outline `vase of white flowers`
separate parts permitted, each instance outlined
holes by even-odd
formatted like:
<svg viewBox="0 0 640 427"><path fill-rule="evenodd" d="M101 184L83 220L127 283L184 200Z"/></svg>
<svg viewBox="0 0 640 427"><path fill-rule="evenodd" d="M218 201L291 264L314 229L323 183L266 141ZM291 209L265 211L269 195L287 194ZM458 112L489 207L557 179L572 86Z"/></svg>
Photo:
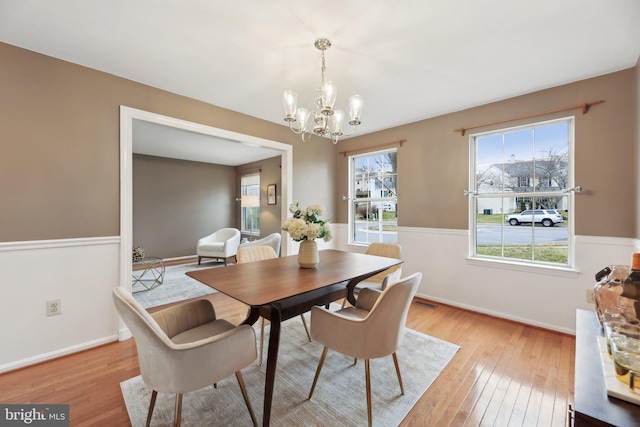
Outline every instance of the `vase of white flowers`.
<svg viewBox="0 0 640 427"><path fill-rule="evenodd" d="M324 220L320 218L324 212L324 207L320 204L314 204L310 205L305 209L300 208L297 200L290 205L289 210L293 217L287 219L281 228L288 232L293 240L301 242L298 255L298 262L301 268L315 268L319 261L319 254L317 244L315 239L320 238L327 242L331 240L331 235L329 227L329 220Z"/></svg>

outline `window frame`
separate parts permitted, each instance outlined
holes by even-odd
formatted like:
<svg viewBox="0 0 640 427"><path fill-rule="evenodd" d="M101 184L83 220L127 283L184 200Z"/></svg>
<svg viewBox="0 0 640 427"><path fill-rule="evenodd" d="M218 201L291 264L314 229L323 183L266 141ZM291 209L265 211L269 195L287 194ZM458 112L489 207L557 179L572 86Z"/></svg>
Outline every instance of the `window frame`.
<svg viewBox="0 0 640 427"><path fill-rule="evenodd" d="M512 266L516 269L530 269L534 271L569 272L574 275L577 271L575 265L575 170L574 166L575 156L575 117L571 116L549 120L529 123L522 125L469 134L469 189L466 193L469 197L468 209L469 225L469 237L468 260L475 264L490 264L496 266L506 267ZM525 259L521 259L477 254L477 246L478 224L477 220L478 210L477 206L478 194L476 188L476 162L477 138L499 134L503 134L550 125L566 122L568 126L567 167L567 182L566 189L554 191L538 190L533 187L533 191L508 193L504 191L493 193L483 193L481 198L493 198L502 199L514 197L514 200L541 197L567 197L567 232L567 264ZM507 224L504 219L509 214L502 211L501 233L504 237L504 229ZM525 210L536 211L535 206ZM502 248L504 248L504 240L501 241ZM531 226L536 227L532 222Z"/></svg>
<svg viewBox="0 0 640 427"><path fill-rule="evenodd" d="M359 246L367 246L375 241L359 241L355 240L355 219L356 203L369 202L384 204L390 202L396 204L396 213L398 204L397 188L399 173L397 165L397 161L398 147L355 154L349 155L348 160L349 197L348 198L349 203L348 212L348 231L349 235L347 244ZM396 196L374 197L370 197L370 192L368 197L356 197L356 191L357 187L356 178L355 163L356 159L366 157L373 157L377 155L383 155L387 153L396 153ZM396 227L394 243L398 241L397 222L397 213L396 215ZM379 238L376 242L383 242ZM376 233L380 236L384 234Z"/></svg>
<svg viewBox="0 0 640 427"><path fill-rule="evenodd" d="M256 207L246 207L240 206L240 212L241 216L240 221L241 226L240 228L241 234L253 236L260 236L260 215L261 209L260 205ZM241 175L240 184L241 204L242 202L242 196L251 195L256 195L260 201L261 185L261 178L260 173L249 173ZM252 218L256 218L255 224L251 220L251 230L247 225L247 210ZM257 176L257 184L254 183L250 184L243 184L244 179L251 179ZM257 191L248 192L248 187L256 187ZM254 211L252 215L250 211L252 209L257 209L257 212Z"/></svg>

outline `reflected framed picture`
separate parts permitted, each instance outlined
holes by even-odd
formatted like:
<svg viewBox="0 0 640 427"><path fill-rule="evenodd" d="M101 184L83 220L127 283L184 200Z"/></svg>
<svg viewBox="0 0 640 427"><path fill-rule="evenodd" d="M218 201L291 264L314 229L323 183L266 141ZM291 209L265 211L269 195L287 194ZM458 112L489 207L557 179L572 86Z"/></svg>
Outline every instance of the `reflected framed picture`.
<svg viewBox="0 0 640 427"><path fill-rule="evenodd" d="M267 187L267 197L268 205L276 205L277 201L276 194L276 184L269 184Z"/></svg>

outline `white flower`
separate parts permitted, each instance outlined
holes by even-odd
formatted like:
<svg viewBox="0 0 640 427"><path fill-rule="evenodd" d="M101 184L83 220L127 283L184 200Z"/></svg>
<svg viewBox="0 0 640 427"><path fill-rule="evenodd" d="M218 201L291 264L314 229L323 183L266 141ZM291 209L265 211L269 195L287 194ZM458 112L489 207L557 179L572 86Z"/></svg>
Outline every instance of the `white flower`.
<svg viewBox="0 0 640 427"><path fill-rule="evenodd" d="M288 218L283 224L282 229L288 232L293 240L297 241L308 240L313 240L317 238L323 238L327 243L331 238L331 234L328 225L329 220L323 220L319 218L323 213L324 209L323 205L318 203L310 205L305 209L301 209L297 200L290 205L289 210L293 218Z"/></svg>
<svg viewBox="0 0 640 427"><path fill-rule="evenodd" d="M307 211L310 214L316 214L314 215L319 216L323 215L324 211L324 206L321 204L317 203L308 206Z"/></svg>

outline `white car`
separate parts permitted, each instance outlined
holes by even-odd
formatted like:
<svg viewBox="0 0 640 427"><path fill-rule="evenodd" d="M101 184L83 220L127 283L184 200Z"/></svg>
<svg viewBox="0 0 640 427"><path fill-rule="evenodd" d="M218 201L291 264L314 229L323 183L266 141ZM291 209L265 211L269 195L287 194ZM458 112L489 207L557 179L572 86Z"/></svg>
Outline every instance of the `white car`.
<svg viewBox="0 0 640 427"><path fill-rule="evenodd" d="M535 210L526 210L518 214L514 214L506 216L506 220L510 225L515 226L524 223L540 223L547 228L559 223L565 222L563 216L556 210L547 210L537 209Z"/></svg>

